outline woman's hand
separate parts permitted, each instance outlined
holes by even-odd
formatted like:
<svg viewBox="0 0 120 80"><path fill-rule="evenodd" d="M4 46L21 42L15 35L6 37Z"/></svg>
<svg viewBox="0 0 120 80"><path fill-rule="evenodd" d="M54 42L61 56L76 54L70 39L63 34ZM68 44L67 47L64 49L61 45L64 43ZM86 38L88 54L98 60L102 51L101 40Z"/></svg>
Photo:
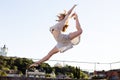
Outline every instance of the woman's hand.
<svg viewBox="0 0 120 80"><path fill-rule="evenodd" d="M67 13L69 16L73 10L77 5L76 4L74 5L73 6Z"/></svg>
<svg viewBox="0 0 120 80"><path fill-rule="evenodd" d="M78 6L76 5L78 4L74 4L74 7Z"/></svg>

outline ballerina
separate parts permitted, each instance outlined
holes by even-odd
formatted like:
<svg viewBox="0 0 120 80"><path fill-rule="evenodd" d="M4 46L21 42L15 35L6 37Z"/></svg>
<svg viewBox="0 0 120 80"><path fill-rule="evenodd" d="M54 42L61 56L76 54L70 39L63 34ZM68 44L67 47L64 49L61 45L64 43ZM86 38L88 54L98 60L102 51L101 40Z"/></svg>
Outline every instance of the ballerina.
<svg viewBox="0 0 120 80"><path fill-rule="evenodd" d="M70 17L70 15L75 7L77 6L75 4L67 13L63 13L59 14L60 15L56 17L58 17L58 24L57 22L54 26L50 27L50 31L55 39L57 43L57 45L55 45L55 47L51 49L47 55L40 60L30 65L30 67L37 66L42 63L46 61L53 55L59 52L62 53L73 47L73 46L78 44L80 41L80 37L82 33L82 29L79 21L78 16L76 13L73 13ZM71 32L68 34L64 34L61 32L65 32L68 27L68 21L71 16L71 18L73 17L75 21L76 25L76 31L72 32Z"/></svg>

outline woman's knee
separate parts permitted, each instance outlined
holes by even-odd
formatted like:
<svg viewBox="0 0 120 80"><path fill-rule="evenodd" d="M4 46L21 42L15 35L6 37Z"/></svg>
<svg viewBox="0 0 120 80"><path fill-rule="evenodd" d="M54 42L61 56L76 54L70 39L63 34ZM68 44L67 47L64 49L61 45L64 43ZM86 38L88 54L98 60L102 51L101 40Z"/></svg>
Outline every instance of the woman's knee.
<svg viewBox="0 0 120 80"><path fill-rule="evenodd" d="M69 34L69 37L71 40L80 35L81 35L82 31L78 31L80 30L76 31L72 33Z"/></svg>
<svg viewBox="0 0 120 80"><path fill-rule="evenodd" d="M78 29L78 35L81 35L83 31L82 30L81 28L79 31Z"/></svg>

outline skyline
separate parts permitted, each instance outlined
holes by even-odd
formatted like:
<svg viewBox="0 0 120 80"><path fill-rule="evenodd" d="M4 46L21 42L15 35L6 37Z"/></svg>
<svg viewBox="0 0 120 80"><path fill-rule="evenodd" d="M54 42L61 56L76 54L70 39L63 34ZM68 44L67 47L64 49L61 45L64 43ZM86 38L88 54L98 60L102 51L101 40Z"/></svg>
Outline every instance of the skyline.
<svg viewBox="0 0 120 80"><path fill-rule="evenodd" d="M49 27L55 24L56 22L56 15L61 12L63 12L64 9L68 10L75 4L77 4L77 6L73 12L77 12L83 31L83 32L81 36L81 42L73 48L69 50L64 53L59 53L54 55L49 59L52 60L59 60L72 61L87 62L91 62L108 63L120 61L119 57L120 57L119 52L120 54L120 35L119 37L120 31L120 23L119 25L120 18L119 13L120 15L120 4L119 6L120 1L118 0L102 0L98 1L94 0L75 0L63 1L65 0L57 1L53 0L50 4L48 0L41 1L37 0L33 1L34 0L20 0L22 1L12 0L11 1L7 0L5 1L0 1L0 12L1 10L0 17L0 47L1 47L5 44L8 48L8 56L12 56L23 57L29 58L40 59L46 55L56 44L56 43L52 35L49 30ZM67 32L68 33L71 31L75 30L75 23L73 19L71 19L69 23L70 27L69 25ZM118 67L120 66L116 65L112 67L115 68L120 68ZM87 64L82 68L88 68ZM103 70L105 68L106 70L106 66L102 66Z"/></svg>

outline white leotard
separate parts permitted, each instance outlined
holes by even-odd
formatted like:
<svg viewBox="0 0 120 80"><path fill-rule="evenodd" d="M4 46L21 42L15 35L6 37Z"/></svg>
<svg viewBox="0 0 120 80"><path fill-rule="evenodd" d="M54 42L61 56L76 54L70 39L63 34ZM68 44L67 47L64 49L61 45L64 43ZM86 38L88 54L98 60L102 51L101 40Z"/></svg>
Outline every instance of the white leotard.
<svg viewBox="0 0 120 80"><path fill-rule="evenodd" d="M80 37L77 37L72 40L70 40L69 35L70 34L62 34L61 32L63 28L63 26L64 26L66 21L68 18L67 14L66 17L61 21L54 25L55 26L50 27L50 31L52 34L54 30L57 34L52 36L54 36L54 37L57 42L56 48L57 47L61 53L73 47L73 45L75 45L79 43L80 39Z"/></svg>

